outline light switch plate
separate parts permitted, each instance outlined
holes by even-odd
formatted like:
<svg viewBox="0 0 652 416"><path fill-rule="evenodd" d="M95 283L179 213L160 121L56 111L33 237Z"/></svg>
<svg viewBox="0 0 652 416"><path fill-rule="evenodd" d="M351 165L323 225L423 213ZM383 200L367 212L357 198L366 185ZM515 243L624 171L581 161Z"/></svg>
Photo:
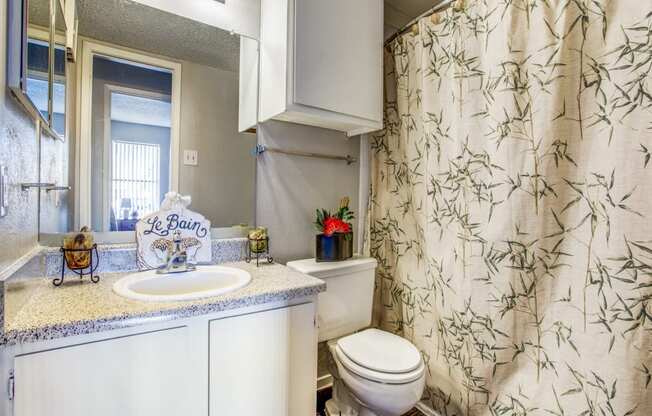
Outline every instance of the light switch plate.
<svg viewBox="0 0 652 416"><path fill-rule="evenodd" d="M195 150L184 150L184 165L189 166L198 166L198 152Z"/></svg>

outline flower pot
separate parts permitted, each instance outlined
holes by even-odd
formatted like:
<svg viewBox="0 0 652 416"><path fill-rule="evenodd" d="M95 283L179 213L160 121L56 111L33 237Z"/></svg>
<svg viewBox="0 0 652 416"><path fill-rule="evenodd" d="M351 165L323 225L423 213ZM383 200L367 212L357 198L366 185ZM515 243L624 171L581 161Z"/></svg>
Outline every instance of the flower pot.
<svg viewBox="0 0 652 416"><path fill-rule="evenodd" d="M336 233L331 236L320 234L316 236L316 262L329 262L346 260L352 257L353 253L353 232L348 233Z"/></svg>

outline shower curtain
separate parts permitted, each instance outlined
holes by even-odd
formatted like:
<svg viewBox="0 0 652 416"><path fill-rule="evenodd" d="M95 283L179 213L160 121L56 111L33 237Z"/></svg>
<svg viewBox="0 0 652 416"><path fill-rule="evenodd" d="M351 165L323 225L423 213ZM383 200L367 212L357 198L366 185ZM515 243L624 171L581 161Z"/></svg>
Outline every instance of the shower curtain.
<svg viewBox="0 0 652 416"><path fill-rule="evenodd" d="M417 27L388 44L385 56L385 130L371 137L372 177L366 248L378 261L375 313L376 324L410 339L421 351L428 370L424 401L441 415L620 415L652 416L652 3L648 0L477 0L457 3L447 11L422 19Z"/></svg>

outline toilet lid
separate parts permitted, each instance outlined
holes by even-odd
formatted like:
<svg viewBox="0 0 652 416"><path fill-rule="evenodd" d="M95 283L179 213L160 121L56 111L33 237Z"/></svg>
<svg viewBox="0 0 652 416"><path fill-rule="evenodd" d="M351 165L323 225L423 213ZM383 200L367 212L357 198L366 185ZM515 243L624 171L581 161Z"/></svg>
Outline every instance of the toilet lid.
<svg viewBox="0 0 652 416"><path fill-rule="evenodd" d="M422 362L420 353L414 345L405 339L387 332L376 329L369 329L337 340L337 345L344 355L359 366L376 372L400 374L414 371L420 366Z"/></svg>
<svg viewBox="0 0 652 416"><path fill-rule="evenodd" d="M375 382L386 384L405 384L413 382L423 377L425 369L425 366L422 361L415 370L403 373L391 373L375 371L361 366L357 364L348 358L336 344L335 349L336 360L347 370L352 373L365 379Z"/></svg>

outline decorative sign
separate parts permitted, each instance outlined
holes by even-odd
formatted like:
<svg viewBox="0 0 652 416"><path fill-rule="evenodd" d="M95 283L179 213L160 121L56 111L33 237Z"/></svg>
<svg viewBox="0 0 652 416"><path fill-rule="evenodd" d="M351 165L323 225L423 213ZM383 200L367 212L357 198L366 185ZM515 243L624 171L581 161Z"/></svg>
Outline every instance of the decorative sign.
<svg viewBox="0 0 652 416"><path fill-rule="evenodd" d="M181 232L182 248L186 250L189 263L209 263L212 259L210 224L202 215L187 209L191 201L189 196L182 196L175 192L168 192L161 206L161 210L142 219L136 225L136 232L138 267L142 270L157 268L165 264L168 256L173 253L174 247L173 236L176 231Z"/></svg>

